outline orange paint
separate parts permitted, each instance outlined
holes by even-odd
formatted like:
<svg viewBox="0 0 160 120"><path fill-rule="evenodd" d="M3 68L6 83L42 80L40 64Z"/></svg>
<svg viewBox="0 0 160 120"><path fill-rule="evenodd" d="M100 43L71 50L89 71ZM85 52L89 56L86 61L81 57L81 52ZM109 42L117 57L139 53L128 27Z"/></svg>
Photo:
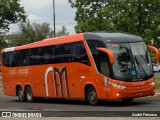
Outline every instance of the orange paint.
<svg viewBox="0 0 160 120"><path fill-rule="evenodd" d="M160 61L160 55L159 51L156 47L148 45L147 46L147 47L155 52L156 56L156 60L159 61Z"/></svg>
<svg viewBox="0 0 160 120"><path fill-rule="evenodd" d="M126 82L112 79L101 74L97 70L92 56L88 46L84 38L84 36L81 32L81 34L72 35L68 36L53 38L48 39L33 43L26 45L15 47L14 51L34 48L47 46L56 45L67 43L81 42L84 44L88 58L90 62L90 66L84 63L76 62L59 63L36 65L25 66L11 67L7 67L2 64L2 75L3 81L2 81L4 93L6 95L16 96L16 88L19 84L22 88L24 92L26 85L29 85L32 89L34 97L53 98L68 98L85 99L85 87L88 85L93 85L97 93L98 99L105 100L115 100L129 98L133 98L154 95L155 91L155 85L150 84L155 80L152 78L145 81L133 82ZM111 64L114 64L114 56L111 51L104 48L96 48L99 50L103 51L111 56L110 59ZM2 49L2 53L4 53L6 49ZM119 84L123 88L118 88ZM154 47L149 47L152 48Z"/></svg>

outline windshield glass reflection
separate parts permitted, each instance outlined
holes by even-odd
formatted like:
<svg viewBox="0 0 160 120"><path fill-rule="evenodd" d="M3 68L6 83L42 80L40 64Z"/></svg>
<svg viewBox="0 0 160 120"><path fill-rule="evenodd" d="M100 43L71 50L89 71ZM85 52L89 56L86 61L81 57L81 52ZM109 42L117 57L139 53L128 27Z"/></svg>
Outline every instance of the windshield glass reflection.
<svg viewBox="0 0 160 120"><path fill-rule="evenodd" d="M115 56L115 64L112 65L113 75L113 76L115 79L119 79L127 81L136 81L143 80L147 77L153 74L151 63L146 46L145 45L143 42L138 42L140 43L117 43L107 44L107 48L113 51L113 52Z"/></svg>

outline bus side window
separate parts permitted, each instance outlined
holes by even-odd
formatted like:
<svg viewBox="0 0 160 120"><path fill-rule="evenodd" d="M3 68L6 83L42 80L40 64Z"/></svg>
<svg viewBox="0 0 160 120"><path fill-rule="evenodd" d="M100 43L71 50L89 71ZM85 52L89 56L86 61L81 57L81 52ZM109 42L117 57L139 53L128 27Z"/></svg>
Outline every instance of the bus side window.
<svg viewBox="0 0 160 120"><path fill-rule="evenodd" d="M17 51L11 51L9 55L9 67L12 67L17 66Z"/></svg>
<svg viewBox="0 0 160 120"><path fill-rule="evenodd" d="M100 67L98 68L100 73L101 73L109 77L110 77L109 63L109 60L108 55L102 52L99 52L98 57L99 57L99 61L95 64L100 64L98 66Z"/></svg>
<svg viewBox="0 0 160 120"><path fill-rule="evenodd" d="M30 65L29 50L23 50L22 52L23 56L22 54L23 58L22 56L23 65L25 65L23 66Z"/></svg>
<svg viewBox="0 0 160 120"><path fill-rule="evenodd" d="M5 66L9 67L9 56L10 52L5 52L3 53L2 54L2 64Z"/></svg>
<svg viewBox="0 0 160 120"><path fill-rule="evenodd" d="M55 63L55 46L48 46L43 48L43 53L42 58L43 64L50 64Z"/></svg>
<svg viewBox="0 0 160 120"><path fill-rule="evenodd" d="M56 45L56 51L55 49L56 53L56 62L59 63L64 63L71 62L71 48L70 44L64 44L62 45Z"/></svg>
<svg viewBox="0 0 160 120"><path fill-rule="evenodd" d="M41 57L39 51L40 48L32 48L34 49L30 49L30 65L37 65L41 64Z"/></svg>
<svg viewBox="0 0 160 120"><path fill-rule="evenodd" d="M14 51L3 53L3 61L2 61L4 65L4 66L11 67L20 66L24 66L25 64L24 63L24 59L26 56L26 51L24 50L20 50L22 51Z"/></svg>
<svg viewBox="0 0 160 120"><path fill-rule="evenodd" d="M90 65L90 62L85 48L84 44L81 42L76 42L78 43L73 43L72 46L71 50L72 49L71 57L72 55L72 61L75 62L80 62L87 65Z"/></svg>
<svg viewBox="0 0 160 120"><path fill-rule="evenodd" d="M110 77L110 71L109 60L108 55L104 53L97 50L96 48L99 47L103 47L103 48L105 47L104 43L103 43L99 41L89 40L91 41L87 41L88 45L90 49L94 60L96 65L97 69L99 72L100 73L109 77Z"/></svg>

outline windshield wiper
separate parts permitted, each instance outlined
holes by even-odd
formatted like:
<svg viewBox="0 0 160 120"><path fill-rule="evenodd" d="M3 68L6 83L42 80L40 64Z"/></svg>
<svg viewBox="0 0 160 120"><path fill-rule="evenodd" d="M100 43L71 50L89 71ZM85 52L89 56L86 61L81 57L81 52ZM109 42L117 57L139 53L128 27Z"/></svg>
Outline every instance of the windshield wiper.
<svg viewBox="0 0 160 120"><path fill-rule="evenodd" d="M135 55L135 61L136 61L136 63L139 69L142 70L142 72L139 72L143 78L144 77L144 78L147 77L147 74L141 64L140 65ZM141 73L144 73L144 74ZM145 74L145 75L144 74Z"/></svg>

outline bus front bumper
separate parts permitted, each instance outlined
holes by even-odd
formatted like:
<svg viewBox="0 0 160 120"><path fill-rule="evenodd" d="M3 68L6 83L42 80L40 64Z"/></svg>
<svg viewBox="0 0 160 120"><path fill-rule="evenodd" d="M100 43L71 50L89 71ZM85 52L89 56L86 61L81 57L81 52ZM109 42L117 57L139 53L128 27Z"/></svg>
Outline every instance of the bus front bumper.
<svg viewBox="0 0 160 120"><path fill-rule="evenodd" d="M124 90L126 89L121 90L117 88L112 88L112 94L107 94L108 99L113 100L118 100L122 99L135 98L149 96L153 96L155 93L155 86L156 85L152 86L146 89L132 90L126 90L128 89Z"/></svg>

